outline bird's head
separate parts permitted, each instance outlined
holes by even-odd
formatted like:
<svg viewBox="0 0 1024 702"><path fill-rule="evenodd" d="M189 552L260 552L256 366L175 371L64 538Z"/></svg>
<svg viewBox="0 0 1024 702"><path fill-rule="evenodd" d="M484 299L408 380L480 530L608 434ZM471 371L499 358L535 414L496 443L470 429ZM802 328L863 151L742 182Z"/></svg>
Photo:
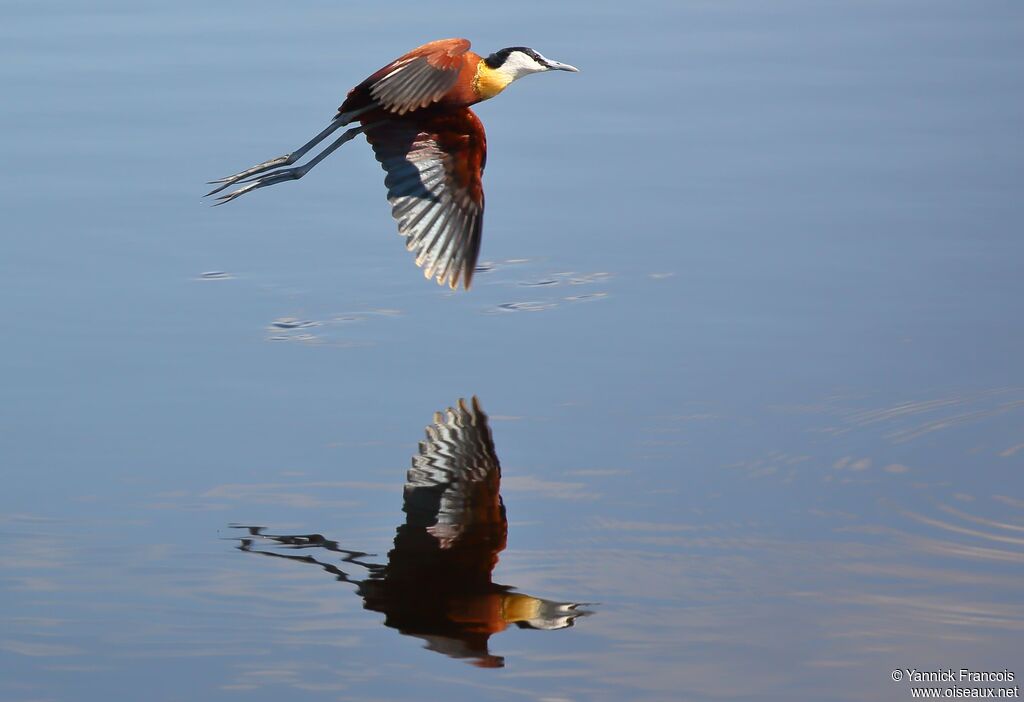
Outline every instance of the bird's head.
<svg viewBox="0 0 1024 702"><path fill-rule="evenodd" d="M513 81L530 74L555 70L578 72L576 67L546 58L538 52L528 47L508 47L493 53L482 60L479 65L474 85L481 99L487 99L499 93Z"/></svg>

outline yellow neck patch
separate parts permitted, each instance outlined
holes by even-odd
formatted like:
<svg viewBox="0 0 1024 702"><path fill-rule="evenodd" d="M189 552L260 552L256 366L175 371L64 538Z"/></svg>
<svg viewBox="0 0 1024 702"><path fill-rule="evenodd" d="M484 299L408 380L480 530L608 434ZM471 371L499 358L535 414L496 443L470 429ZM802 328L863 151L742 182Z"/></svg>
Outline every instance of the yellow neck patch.
<svg viewBox="0 0 1024 702"><path fill-rule="evenodd" d="M478 64L476 73L472 84L474 91L480 100L490 99L502 91L512 81L509 77L498 69L491 69L483 59Z"/></svg>

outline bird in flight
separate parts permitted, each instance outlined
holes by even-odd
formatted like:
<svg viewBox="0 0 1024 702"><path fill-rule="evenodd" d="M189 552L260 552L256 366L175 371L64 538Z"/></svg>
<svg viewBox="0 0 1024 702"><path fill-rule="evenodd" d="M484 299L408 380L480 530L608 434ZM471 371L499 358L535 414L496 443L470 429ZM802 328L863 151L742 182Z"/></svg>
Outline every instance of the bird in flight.
<svg viewBox="0 0 1024 702"><path fill-rule="evenodd" d="M481 178L486 160L485 128L469 106L496 96L515 80L534 73L556 70L578 72L576 67L548 59L528 47L509 47L483 57L469 50L469 40L454 38L430 42L389 63L351 90L329 125L308 142L292 152L215 181L210 196L237 184L242 186L219 197L219 205L259 188L302 177L337 148L363 132L386 173L385 183L399 233L406 238L406 248L416 254L416 265L442 285L470 287L480 246L484 200ZM335 131L358 120L359 125L350 128L304 165L292 166Z"/></svg>
<svg viewBox="0 0 1024 702"><path fill-rule="evenodd" d="M267 534L261 526L234 525L249 532L239 540L239 550L315 565L341 581L355 585L366 609L386 614L385 625L426 641L426 648L485 667L502 667L505 659L489 652L489 638L511 627L552 631L572 627L578 618L592 614L582 604L541 599L494 582L491 575L506 544L508 527L505 507L500 492L501 469L486 416L475 396L468 405L462 400L442 413L436 412L407 474L403 503L405 522L398 527L386 565L365 560L370 554L349 549L319 534ZM293 552L325 551L329 561ZM367 578L356 578L350 565L368 570ZM335 563L334 554L341 554L341 565Z"/></svg>

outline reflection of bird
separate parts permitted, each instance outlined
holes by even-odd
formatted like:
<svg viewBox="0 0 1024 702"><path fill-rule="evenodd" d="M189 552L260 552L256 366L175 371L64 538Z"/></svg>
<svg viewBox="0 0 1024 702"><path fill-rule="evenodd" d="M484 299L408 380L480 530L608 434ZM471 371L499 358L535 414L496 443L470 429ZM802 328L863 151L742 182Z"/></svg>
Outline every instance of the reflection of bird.
<svg viewBox="0 0 1024 702"><path fill-rule="evenodd" d="M483 126L469 106L497 95L514 80L533 73L553 70L578 71L575 67L548 59L526 47L505 48L484 58L469 50L470 42L464 39L443 39L423 45L388 64L351 90L331 123L321 133L291 154L272 159L220 180L211 195L239 182L243 186L219 198L222 203L258 188L301 177L342 144L363 132L387 174L385 181L393 215L410 251L417 253L416 264L424 268L425 276L456 288L461 277L464 288L469 289L480 244L484 200L481 178L486 158L486 140ZM358 119L361 125L348 130L304 166L289 167L334 131Z"/></svg>
<svg viewBox="0 0 1024 702"><path fill-rule="evenodd" d="M342 562L367 568L369 576L362 580L353 579L337 565L310 557L255 550L256 538L242 538L240 549L318 565L342 581L355 583L367 609L385 613L385 625L427 641L427 648L457 658L467 658L484 667L502 667L503 658L489 654L488 638L513 624L525 628L553 630L572 626L576 618L587 613L578 604L555 602L513 592L510 587L493 583L491 574L506 543L507 521L500 493L500 467L486 417L475 397L469 407L461 400L456 407L435 415L409 471L404 492L405 524L399 526L387 564L383 566L361 560L365 553L345 549L319 535L273 535L263 533L260 527L248 527L250 534L291 549L321 548L344 555Z"/></svg>

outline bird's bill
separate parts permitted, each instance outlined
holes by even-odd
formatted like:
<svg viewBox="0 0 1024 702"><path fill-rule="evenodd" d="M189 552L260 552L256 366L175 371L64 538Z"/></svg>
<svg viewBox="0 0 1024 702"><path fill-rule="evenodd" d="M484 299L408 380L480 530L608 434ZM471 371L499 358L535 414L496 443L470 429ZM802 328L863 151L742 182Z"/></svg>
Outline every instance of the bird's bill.
<svg viewBox="0 0 1024 702"><path fill-rule="evenodd" d="M562 70L572 72L579 72L579 69L571 65L551 60L546 58L546 63L547 67L551 70Z"/></svg>

